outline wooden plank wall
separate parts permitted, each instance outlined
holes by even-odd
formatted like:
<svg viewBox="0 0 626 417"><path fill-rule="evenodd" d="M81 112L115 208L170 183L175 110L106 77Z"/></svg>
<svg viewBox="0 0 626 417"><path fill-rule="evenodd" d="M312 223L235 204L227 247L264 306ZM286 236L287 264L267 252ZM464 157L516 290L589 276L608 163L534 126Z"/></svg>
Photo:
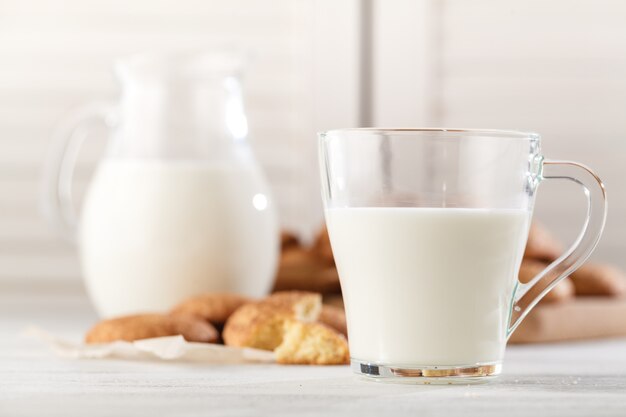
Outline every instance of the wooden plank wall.
<svg viewBox="0 0 626 417"><path fill-rule="evenodd" d="M270 3L247 0L136 0L131 2L119 0L3 0L0 7L0 280L78 282L80 274L74 248L60 240L40 215L39 200L42 168L52 128L71 109L94 100L114 100L120 92L110 69L113 59L143 50L180 47L197 48L228 43L251 48L256 56L245 78L253 145L270 179L279 204L283 224L309 235L321 219L314 136L317 129L359 125L450 126L530 129L543 133L546 156L577 160L596 168L607 184L611 203L607 231L595 257L626 265L622 256L626 224L620 220L626 212L625 169L621 159L626 153L626 3L616 0L530 0L523 2L508 0L377 0L334 2L327 0L275 0ZM566 239L574 238L583 213L583 200L575 188L545 185L541 191L536 215ZM92 168L102 152L104 137L100 132L81 155L76 181L79 196L88 182ZM362 6L371 7L371 61L360 60L358 14ZM362 118L359 86L368 88L368 121ZM368 65L369 86L360 84L363 66Z"/></svg>
<svg viewBox="0 0 626 417"><path fill-rule="evenodd" d="M56 124L72 109L95 100L115 101L119 93L111 68L114 59L145 50L178 49L201 49L214 46L233 45L251 50L254 56L244 80L251 128L251 141L272 185L284 226L306 232L320 221L319 191L310 192L318 183L310 174L317 167L314 134L321 117L313 108L313 94L325 93L312 88L315 50L329 44L326 37L316 37L318 1L273 0L270 4L253 0L138 0L130 2L121 0L4 0L0 5L0 280L37 281L44 280L77 282L80 275L75 248L63 242L45 222L40 211L41 174L51 133ZM79 200L93 169L102 152L105 135L101 132L90 139L81 155L76 175L76 187ZM335 8L339 17L350 10L345 6ZM356 0L344 3L353 8L358 6ZM357 70L347 64L346 69L351 75Z"/></svg>

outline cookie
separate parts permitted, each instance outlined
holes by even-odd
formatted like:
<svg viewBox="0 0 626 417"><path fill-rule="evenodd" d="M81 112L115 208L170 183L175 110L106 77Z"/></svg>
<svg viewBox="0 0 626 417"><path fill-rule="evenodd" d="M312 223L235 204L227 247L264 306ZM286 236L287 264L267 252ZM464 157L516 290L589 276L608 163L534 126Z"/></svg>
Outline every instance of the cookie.
<svg viewBox="0 0 626 417"><path fill-rule="evenodd" d="M575 294L574 286L570 278L566 278L560 282L542 298L541 302L559 302L573 298ZM521 283L526 283L533 279L538 274L546 268L548 264L536 260L524 259L521 265L519 273L519 279ZM533 298L539 294L554 278L554 274L549 274L534 286L525 297Z"/></svg>
<svg viewBox="0 0 626 417"><path fill-rule="evenodd" d="M622 271L615 267L608 265L592 263L586 263L571 275L574 287L577 295L613 296L614 297L621 296L626 294L626 277Z"/></svg>
<svg viewBox="0 0 626 417"><path fill-rule="evenodd" d="M343 309L344 305L343 298L341 294L324 294L323 297L323 301L324 305L329 305L339 307Z"/></svg>
<svg viewBox="0 0 626 417"><path fill-rule="evenodd" d="M231 314L239 307L253 300L243 296L231 293L208 293L192 297L187 299L176 306L171 310L171 314L175 315L182 314L193 315L201 318L215 325L223 325Z"/></svg>
<svg viewBox="0 0 626 417"><path fill-rule="evenodd" d="M105 320L98 323L87 332L85 339L86 343L107 343L120 340L125 341L132 341L142 339L167 336L181 335L189 342L215 342L218 338L218 332L212 325L194 316L182 315L172 316L160 314L139 314Z"/></svg>
<svg viewBox="0 0 626 417"><path fill-rule="evenodd" d="M283 251L288 249L295 248L300 246L300 243L298 237L294 234L288 231L282 231L281 234L281 250Z"/></svg>
<svg viewBox="0 0 626 417"><path fill-rule="evenodd" d="M317 321L330 327L334 329L345 336L347 336L347 329L346 316L343 308L332 305L323 305L319 316Z"/></svg>
<svg viewBox="0 0 626 417"><path fill-rule="evenodd" d="M317 292L324 294L333 293L339 293L341 289L338 274L335 267L321 262L317 256L313 251L302 248L294 248L285 251L282 253L273 291L298 290Z"/></svg>
<svg viewBox="0 0 626 417"><path fill-rule="evenodd" d="M335 265L334 257L327 228L323 226L316 236L314 245L313 247L314 251L318 258L320 260L327 265Z"/></svg>
<svg viewBox="0 0 626 417"><path fill-rule="evenodd" d="M321 296L315 293L293 291L274 294L260 301L243 305L230 316L225 325L222 337L226 345L241 347L250 347L268 350L274 350L282 341L285 321L294 319L305 321L312 321L318 318L321 308Z"/></svg>
<svg viewBox="0 0 626 417"><path fill-rule="evenodd" d="M564 249L562 244L538 222L533 222L530 228L527 243L525 250L524 257L551 262L553 261L563 254Z"/></svg>
<svg viewBox="0 0 626 417"><path fill-rule="evenodd" d="M283 291L276 292L263 299L261 303L281 310L290 310L294 312L295 316L298 320L309 321L313 321L317 319L322 309L322 296L318 293L306 291Z"/></svg>
<svg viewBox="0 0 626 417"><path fill-rule="evenodd" d="M285 322L284 336L281 344L276 348L275 353L277 362L283 364L333 365L348 364L350 359L347 340L344 336L333 329L323 324L314 322L302 322L294 320L289 320Z"/></svg>

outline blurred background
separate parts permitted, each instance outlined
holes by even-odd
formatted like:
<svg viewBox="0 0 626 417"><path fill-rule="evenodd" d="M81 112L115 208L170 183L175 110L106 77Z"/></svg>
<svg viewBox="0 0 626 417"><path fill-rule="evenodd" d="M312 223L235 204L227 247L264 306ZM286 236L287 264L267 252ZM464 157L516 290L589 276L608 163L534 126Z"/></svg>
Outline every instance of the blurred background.
<svg viewBox="0 0 626 417"><path fill-rule="evenodd" d="M270 181L284 227L310 238L322 223L316 156L316 130L357 126L501 128L541 132L545 153L549 158L578 160L594 168L604 180L609 192L610 209L606 232L593 258L626 266L622 253L625 246L626 191L623 187L626 125L626 3L618 0L473 0L271 0L150 0L4 0L0 1L0 275L0 283L82 285L76 249L61 239L46 223L40 208L41 177L49 140L56 125L73 108L94 101L116 101L120 91L111 70L114 60L140 51L168 49L201 49L217 45L234 45L251 51L253 56L244 77L251 142ZM585 208L582 194L575 186L541 185L536 216L564 240L572 241L580 229ZM96 131L81 153L76 175L77 197L79 201L105 143L106 133Z"/></svg>

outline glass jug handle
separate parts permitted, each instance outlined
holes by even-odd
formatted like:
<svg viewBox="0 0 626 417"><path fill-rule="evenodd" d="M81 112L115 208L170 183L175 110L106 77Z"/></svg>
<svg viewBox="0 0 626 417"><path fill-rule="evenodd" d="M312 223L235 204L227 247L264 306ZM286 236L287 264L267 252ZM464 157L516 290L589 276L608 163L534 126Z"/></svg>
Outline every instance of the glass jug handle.
<svg viewBox="0 0 626 417"><path fill-rule="evenodd" d="M507 331L507 339L512 334L534 306L553 288L562 280L581 266L588 258L596 246L604 228L607 212L607 201L605 188L601 180L591 169L577 162L544 160L538 178L539 182L546 180L565 180L572 181L580 185L587 198L587 214L582 230L574 243L567 251L526 284L518 282L515 292L512 307L511 316L516 315ZM556 277L534 298L526 302L523 297L536 285L548 275Z"/></svg>
<svg viewBox="0 0 626 417"><path fill-rule="evenodd" d="M72 111L55 129L51 138L44 170L43 182L42 207L44 214L50 223L59 231L61 235L69 241L74 241L76 237L76 226L77 222L72 195L72 182L75 164L83 143L89 133L97 123L103 124L107 127L111 125L111 119L113 106L105 103L94 103Z"/></svg>

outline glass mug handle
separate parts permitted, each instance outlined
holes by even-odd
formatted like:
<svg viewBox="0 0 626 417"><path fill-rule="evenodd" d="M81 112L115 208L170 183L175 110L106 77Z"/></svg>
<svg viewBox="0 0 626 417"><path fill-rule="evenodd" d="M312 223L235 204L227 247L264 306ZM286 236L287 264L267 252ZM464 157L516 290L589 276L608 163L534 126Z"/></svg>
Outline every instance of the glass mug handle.
<svg viewBox="0 0 626 417"><path fill-rule="evenodd" d="M51 138L44 170L43 180L42 209L49 222L59 231L61 235L69 241L74 241L77 220L72 195L73 190L72 183L75 165L83 143L86 138L97 123L101 123L108 127L112 124L111 119L113 106L105 103L94 103L72 111L55 130Z"/></svg>
<svg viewBox="0 0 626 417"><path fill-rule="evenodd" d="M567 180L575 182L581 186L587 198L587 213L583 227L575 242L567 251L531 280L527 283L517 283L513 301L513 309L518 315L508 329L507 338L513 333L534 306L553 288L561 281L581 266L588 258L596 246L604 228L607 212L607 201L605 188L601 180L591 169L577 162L540 160L540 170L537 178L539 182L546 180ZM518 304L527 293L549 274L557 275L538 295L522 308Z"/></svg>

